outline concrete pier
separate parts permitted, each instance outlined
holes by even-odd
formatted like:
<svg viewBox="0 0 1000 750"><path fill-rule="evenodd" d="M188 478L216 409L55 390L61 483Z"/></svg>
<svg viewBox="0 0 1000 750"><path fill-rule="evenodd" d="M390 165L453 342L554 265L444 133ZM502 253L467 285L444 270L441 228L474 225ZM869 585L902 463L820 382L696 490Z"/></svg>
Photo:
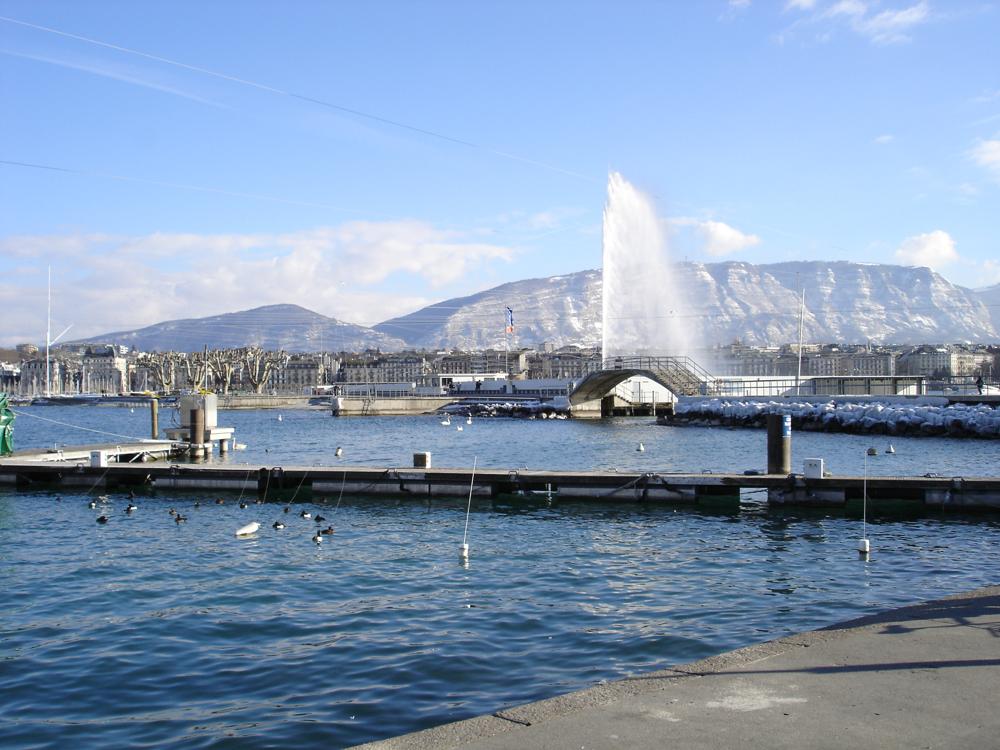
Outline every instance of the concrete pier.
<svg viewBox="0 0 1000 750"><path fill-rule="evenodd" d="M461 747L469 750L616 748L652 749L668 748L756 750L814 748L997 748L1000 735L1000 713L996 709L1000 661L996 638L1000 628L1000 587L994 586L953 597L902 608L749 647L696 662L600 685L589 689L362 746L366 750L442 750Z"/></svg>
<svg viewBox="0 0 1000 750"><path fill-rule="evenodd" d="M883 477L837 476L809 477L798 474L711 474L553 471L479 468L473 477L471 468L288 466L257 466L218 464L142 464L141 456L155 449L170 450L171 444L148 442L131 447L133 459L118 458L106 466L91 466L90 451L78 451L71 456L48 453L0 459L0 484L29 487L85 482L111 487L144 485L155 488L266 490L271 495L291 487L306 497L343 491L355 496L391 496L416 499L468 496L471 481L473 497L534 502L542 495L554 501L641 502L738 508L743 490L765 490L771 505L828 508L860 506L866 482L868 507L973 511L1000 511L1000 477ZM264 471L270 479L258 482Z"/></svg>

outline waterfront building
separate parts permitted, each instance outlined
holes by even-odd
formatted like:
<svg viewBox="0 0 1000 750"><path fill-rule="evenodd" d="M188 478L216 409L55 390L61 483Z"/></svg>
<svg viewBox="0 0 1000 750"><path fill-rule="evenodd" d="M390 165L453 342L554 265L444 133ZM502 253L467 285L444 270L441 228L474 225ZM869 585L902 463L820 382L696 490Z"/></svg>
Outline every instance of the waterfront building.
<svg viewBox="0 0 1000 750"><path fill-rule="evenodd" d="M92 393L103 393L118 394L130 389L129 366L126 357L119 353L117 348L109 346L90 348L86 349L81 359L81 375L83 392Z"/></svg>

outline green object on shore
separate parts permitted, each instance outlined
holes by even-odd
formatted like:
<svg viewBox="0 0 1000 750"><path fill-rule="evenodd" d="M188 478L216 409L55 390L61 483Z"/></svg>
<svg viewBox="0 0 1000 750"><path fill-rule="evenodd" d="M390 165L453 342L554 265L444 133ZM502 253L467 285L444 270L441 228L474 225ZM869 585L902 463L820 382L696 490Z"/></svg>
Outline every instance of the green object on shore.
<svg viewBox="0 0 1000 750"><path fill-rule="evenodd" d="M13 454L13 424L15 417L14 413L9 408L8 398L6 394L0 393L0 456L5 456Z"/></svg>

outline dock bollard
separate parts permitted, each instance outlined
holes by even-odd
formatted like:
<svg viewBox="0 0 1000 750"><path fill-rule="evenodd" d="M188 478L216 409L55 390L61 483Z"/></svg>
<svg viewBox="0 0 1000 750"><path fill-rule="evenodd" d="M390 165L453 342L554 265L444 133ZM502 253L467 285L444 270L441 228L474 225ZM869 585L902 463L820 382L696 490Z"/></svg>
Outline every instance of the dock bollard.
<svg viewBox="0 0 1000 750"><path fill-rule="evenodd" d="M791 470L791 415L767 414L767 474L789 474Z"/></svg>

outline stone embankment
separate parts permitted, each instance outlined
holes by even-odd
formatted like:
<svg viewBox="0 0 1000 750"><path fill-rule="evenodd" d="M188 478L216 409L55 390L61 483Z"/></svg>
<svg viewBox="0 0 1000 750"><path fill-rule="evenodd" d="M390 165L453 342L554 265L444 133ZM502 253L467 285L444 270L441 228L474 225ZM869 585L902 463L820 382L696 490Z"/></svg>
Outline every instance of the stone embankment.
<svg viewBox="0 0 1000 750"><path fill-rule="evenodd" d="M694 397L680 399L675 405L674 417L663 420L668 424L722 425L765 428L768 414L789 414L792 418L792 428L798 430L910 436L944 436L1000 439L1000 411L987 404L950 404L944 398L869 398L864 400L839 398L811 399L752 400Z"/></svg>

